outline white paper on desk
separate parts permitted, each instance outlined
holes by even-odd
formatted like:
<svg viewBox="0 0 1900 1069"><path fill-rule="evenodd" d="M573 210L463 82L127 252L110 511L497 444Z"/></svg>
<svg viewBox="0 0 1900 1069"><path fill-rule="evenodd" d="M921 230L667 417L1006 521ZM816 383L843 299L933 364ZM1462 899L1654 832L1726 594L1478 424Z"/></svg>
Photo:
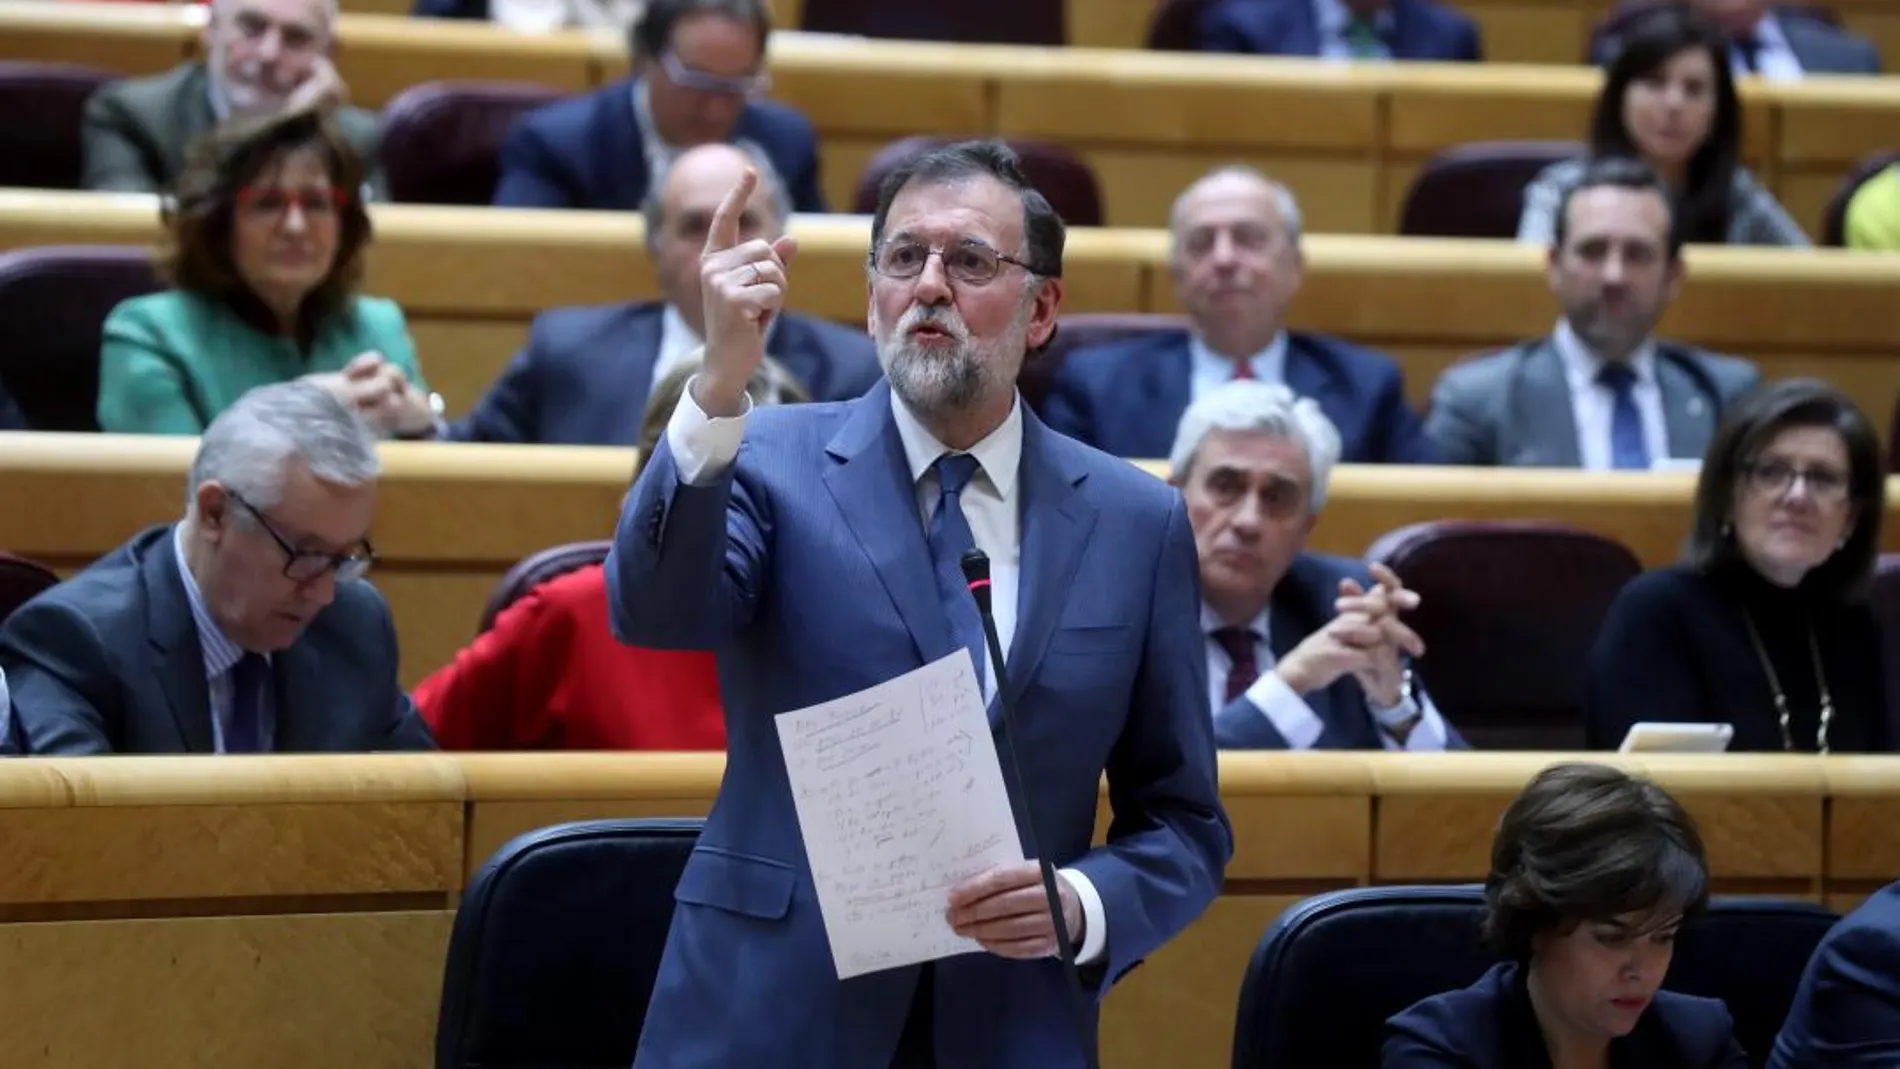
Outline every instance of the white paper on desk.
<svg viewBox="0 0 1900 1069"><path fill-rule="evenodd" d="M846 697L776 717L800 828L839 979L980 950L978 943L955 935L946 918L949 891L957 883L992 866L1025 860L969 652L962 649L927 666Z"/></svg>

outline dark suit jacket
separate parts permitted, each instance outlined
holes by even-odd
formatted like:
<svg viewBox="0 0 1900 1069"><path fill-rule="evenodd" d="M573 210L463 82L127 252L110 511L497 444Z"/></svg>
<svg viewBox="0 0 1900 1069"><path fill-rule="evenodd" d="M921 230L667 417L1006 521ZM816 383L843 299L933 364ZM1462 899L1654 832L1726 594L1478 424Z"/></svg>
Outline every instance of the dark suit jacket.
<svg viewBox="0 0 1900 1069"><path fill-rule="evenodd" d="M633 105L633 81L623 79L595 91L551 104L522 116L512 128L499 155L501 174L494 200L497 206L637 211L648 189L649 173L642 136ZM753 141L766 153L781 176L797 212L827 211L819 181L818 149L811 124L801 113L780 104L759 101L746 107L732 133L732 139Z"/></svg>
<svg viewBox="0 0 1900 1069"><path fill-rule="evenodd" d="M1375 582L1366 566L1358 560L1325 554L1301 553L1275 587L1269 608L1269 643L1276 662L1333 619L1340 580L1351 577L1369 588ZM1379 728L1367 708L1365 692L1356 679L1348 673L1326 688L1303 695L1305 702L1326 725L1312 749L1383 749ZM1222 709L1215 717L1216 742L1221 749L1287 749L1288 743L1264 712L1243 695ZM1447 724L1447 749L1468 749L1468 744Z"/></svg>
<svg viewBox="0 0 1900 1069"><path fill-rule="evenodd" d="M1313 0L1218 0L1202 12L1198 27L1199 51L1277 55L1316 56L1321 53L1320 30ZM1385 41L1395 60L1482 61L1481 35L1475 22L1461 12L1428 0L1389 0L1393 28Z"/></svg>
<svg viewBox="0 0 1900 1069"><path fill-rule="evenodd" d="M172 544L172 526L150 527L79 574L20 607L0 627L0 666L5 672L30 753L51 755L211 753L214 745L202 651ZM321 612L292 647L273 653L277 752L352 752L434 749L433 739L397 681L397 642L389 610L381 595L366 583L339 584L334 602Z"/></svg>
<svg viewBox="0 0 1900 1069"><path fill-rule="evenodd" d="M167 192L183 167L189 144L217 125L209 95L209 76L203 63L194 60L157 75L113 82L99 88L86 103L82 120L83 186L93 191ZM364 158L372 197L386 198L385 184L378 164L382 124L377 114L345 105L333 113L340 133Z"/></svg>
<svg viewBox="0 0 1900 1069"><path fill-rule="evenodd" d="M466 419L451 428L456 440L551 444L636 445L660 344L664 306L658 302L554 309L535 318L529 341ZM825 321L787 313L775 320L767 348L819 401L847 400L865 393L882 375L869 335Z"/></svg>
<svg viewBox="0 0 1900 1069"><path fill-rule="evenodd" d="M1165 332L1074 351L1059 370L1041 412L1049 426L1112 454L1135 459L1166 458L1171 451L1179 420L1190 402L1193 364L1186 332ZM1343 462L1434 462L1437 456L1405 399L1402 372L1390 358L1323 335L1289 332L1284 374L1286 384L1298 394L1316 400L1341 434Z"/></svg>
<svg viewBox="0 0 1900 1069"><path fill-rule="evenodd" d="M1389 1020L1381 1063L1384 1069L1545 1069L1551 1064L1526 987L1524 970L1512 962L1495 966L1470 987L1424 1000ZM1748 1069L1747 1057L1734 1038L1732 1017L1721 1001L1659 990L1631 1033L1612 1042L1610 1065L1632 1069Z"/></svg>
<svg viewBox="0 0 1900 1069"><path fill-rule="evenodd" d="M1812 955L1767 1062L1768 1069L1887 1069L1900 1064L1900 884L1891 884L1877 892L1831 929Z"/></svg>
<svg viewBox="0 0 1900 1069"><path fill-rule="evenodd" d="M1773 11L1785 38L1804 72L1818 74L1879 74L1882 68L1878 49L1871 41L1831 25L1797 9L1777 8ZM1591 60L1598 65L1607 65L1621 49L1622 39L1619 34L1600 34L1592 41Z"/></svg>

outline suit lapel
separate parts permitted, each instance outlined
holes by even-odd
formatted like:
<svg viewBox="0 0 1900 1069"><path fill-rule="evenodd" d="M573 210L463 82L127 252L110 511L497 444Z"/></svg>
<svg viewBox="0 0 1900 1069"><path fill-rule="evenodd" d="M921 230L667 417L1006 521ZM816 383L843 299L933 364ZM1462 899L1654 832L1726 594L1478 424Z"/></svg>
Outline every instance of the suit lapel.
<svg viewBox="0 0 1900 1069"><path fill-rule="evenodd" d="M288 648L274 653L271 658L275 722L271 751L281 753L313 753L327 750L322 734L329 721L324 708L312 706L313 699L324 692L320 669L321 655L311 644L311 636L307 633Z"/></svg>
<svg viewBox="0 0 1900 1069"><path fill-rule="evenodd" d="M1068 463L1076 446L1052 432L1025 406L1023 410L1023 443L1020 475L1022 498L1019 513L1022 519L1021 566L1019 574L1016 625L1007 657L1010 700L1018 701L1029 680L1035 675L1056 624L1058 613L1074 580L1096 520L1096 511L1079 492L1087 473L1080 466Z"/></svg>
<svg viewBox="0 0 1900 1069"><path fill-rule="evenodd" d="M167 527L163 536L147 544L141 569L148 610L148 636L160 688L164 695L187 753L214 753L208 682L205 677L203 652L173 547L174 529Z"/></svg>
<svg viewBox="0 0 1900 1069"><path fill-rule="evenodd" d="M1671 457L1701 457L1706 451L1714 431L1716 415L1708 398L1693 374L1683 364L1683 358L1658 345L1655 360L1657 380L1664 412L1668 451Z"/></svg>
<svg viewBox="0 0 1900 1069"><path fill-rule="evenodd" d="M217 117L211 103L208 71L201 61L192 67L181 80L172 113L174 129L162 146L172 173L177 174L184 170L186 149L217 124Z"/></svg>
<svg viewBox="0 0 1900 1069"><path fill-rule="evenodd" d="M811 344L810 329L793 315L782 313L772 321L767 339L767 351L785 367L814 398L829 396L828 384L825 380L826 369L823 356L818 346Z"/></svg>
<svg viewBox="0 0 1900 1069"><path fill-rule="evenodd" d="M596 409L613 423L598 429L607 433L596 439L626 445L637 444L642 418L653 388L653 375L663 337L663 304L634 305L629 311L625 359L605 361L606 366L616 369L622 380L613 388L601 382L597 396L608 402Z"/></svg>
<svg viewBox="0 0 1900 1069"><path fill-rule="evenodd" d="M1320 360L1295 336L1289 333L1285 350L1283 373L1285 385L1300 397L1313 399L1328 414L1342 411L1344 407L1337 403L1333 395L1336 391L1334 378ZM1341 427L1342 436L1348 428Z"/></svg>
<svg viewBox="0 0 1900 1069"><path fill-rule="evenodd" d="M1149 447L1121 454L1167 456L1180 418L1192 399L1193 362L1186 334L1174 338L1170 346L1154 353L1142 368L1142 395L1145 399L1143 410L1134 417L1155 432L1148 440L1137 444Z"/></svg>
<svg viewBox="0 0 1900 1069"><path fill-rule="evenodd" d="M1543 339L1523 356L1517 387L1519 392L1513 415L1519 418L1517 448L1501 458L1507 463L1580 468L1582 459L1570 390L1561 359L1548 339Z"/></svg>
<svg viewBox="0 0 1900 1069"><path fill-rule="evenodd" d="M883 381L854 403L845 423L826 448L838 463L825 472L824 482L846 524L868 556L926 664L935 661L955 648L938 592L903 445L892 414L889 385Z"/></svg>
<svg viewBox="0 0 1900 1069"><path fill-rule="evenodd" d="M592 157L602 165L593 177L597 183L594 190L598 207L632 211L638 209L651 175L650 161L645 158L643 134L633 106L633 81L623 80L608 87L612 95L607 104L617 121L603 124L602 135L607 143Z"/></svg>

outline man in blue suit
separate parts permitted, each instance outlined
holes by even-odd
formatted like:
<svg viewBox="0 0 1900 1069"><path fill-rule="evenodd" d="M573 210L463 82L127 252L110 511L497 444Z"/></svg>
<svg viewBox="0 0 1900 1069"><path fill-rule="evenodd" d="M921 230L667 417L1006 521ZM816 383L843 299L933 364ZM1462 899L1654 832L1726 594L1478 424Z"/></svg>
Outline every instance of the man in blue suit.
<svg viewBox="0 0 1900 1069"><path fill-rule="evenodd" d="M1312 399L1298 399L1285 385L1254 381L1225 384L1197 400L1184 414L1170 457L1174 484L1182 490L1196 542L1202 590L1201 624L1210 681L1209 704L1221 748L1439 750L1466 746L1411 677L1409 658L1423 653L1423 644L1398 615L1420 603L1390 569L1303 549L1327 497L1329 474L1340 452L1339 435Z"/></svg>
<svg viewBox="0 0 1900 1069"><path fill-rule="evenodd" d="M771 20L763 0L650 0L632 31L634 77L531 112L516 123L502 146L496 206L637 211L653 182L684 149L712 142L750 142L766 155L788 182L796 211L826 212L820 187L817 145L809 120L791 108L755 99L770 82L763 70Z"/></svg>
<svg viewBox="0 0 1900 1069"><path fill-rule="evenodd" d="M536 317L527 344L465 419L450 429L456 440L553 444L635 445L651 390L702 346L705 326L697 271L710 220L721 199L749 167L759 173L758 185L739 222L743 239L777 240L791 208L782 184L764 156L747 147L712 143L684 152L645 203L647 251L665 301L552 309ZM815 400L844 400L863 395L882 375L872 343L865 331L786 312L773 319L766 347Z"/></svg>
<svg viewBox="0 0 1900 1069"><path fill-rule="evenodd" d="M1193 400L1227 381L1253 379L1285 383L1301 396L1315 399L1343 438L1345 462L1435 462L1436 453L1405 398L1402 374L1393 359L1327 336L1286 330L1287 311L1303 277L1300 212L1290 190L1249 167L1221 167L1193 184L1176 201L1171 216L1171 274L1192 328L1075 350L1058 371L1042 409L1050 427L1118 456L1147 459L1167 456L1181 416Z"/></svg>
<svg viewBox="0 0 1900 1069"><path fill-rule="evenodd" d="M1900 882L1877 891L1829 931L1812 955L1766 1064L1769 1069L1887 1069L1900 1064Z"/></svg>
<svg viewBox="0 0 1900 1069"><path fill-rule="evenodd" d="M1197 45L1201 51L1368 60L1482 61L1481 31L1472 19L1455 9L1429 0L1218 0L1203 10L1198 23Z"/></svg>
<svg viewBox="0 0 1900 1069"><path fill-rule="evenodd" d="M913 1069L1069 1069L1084 1064L1036 864L997 867L949 889L944 903L950 928L988 951L838 981L795 815L774 716L864 689L964 648L973 657L999 741L1012 745L1035 792L1038 844L1059 872L1060 909L1094 1008L1113 982L1195 919L1217 895L1233 841L1218 789L1204 662L1195 632L1198 588L1191 532L1179 494L1135 468L1052 433L1020 403L1014 384L1026 352L1052 336L1061 295L1062 223L1001 144L972 142L910 160L884 182L872 226L868 321L888 378L858 401L750 412L743 387L762 357L765 327L782 311L792 240L740 242L735 217L751 178L723 202L702 261L708 331L705 358L622 515L606 570L613 628L629 644L718 650L728 736L727 777L676 892L678 907L634 1064L642 1069ZM1003 740L995 699L1000 681L956 561L973 545L990 557L996 619L1021 736ZM1103 847L1091 848L1099 782L1106 772L1114 818ZM1011 797L1021 827L1026 799Z"/></svg>

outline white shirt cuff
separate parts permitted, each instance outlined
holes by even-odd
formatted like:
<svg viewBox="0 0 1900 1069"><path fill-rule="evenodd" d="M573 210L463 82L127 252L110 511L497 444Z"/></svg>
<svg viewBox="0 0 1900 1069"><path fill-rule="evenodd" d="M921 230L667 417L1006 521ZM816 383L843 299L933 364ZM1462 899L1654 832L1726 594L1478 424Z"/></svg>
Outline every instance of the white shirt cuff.
<svg viewBox="0 0 1900 1069"><path fill-rule="evenodd" d="M724 418L709 418L693 398L693 387L700 377L695 375L688 382L666 428L666 438L680 481L686 485L701 486L714 482L724 475L736 458L747 419L754 407L749 393L745 395L743 411L737 416Z"/></svg>
<svg viewBox="0 0 1900 1069"><path fill-rule="evenodd" d="M1259 677L1245 692L1244 697L1263 712L1286 742L1289 749L1300 750L1312 748L1324 731L1324 723L1276 672L1268 672Z"/></svg>
<svg viewBox="0 0 1900 1069"><path fill-rule="evenodd" d="M1448 735L1446 723L1428 695L1421 691L1423 707L1421 716L1410 732L1402 747L1384 728L1380 727L1380 736L1386 749L1413 752L1433 752L1446 750Z"/></svg>
<svg viewBox="0 0 1900 1069"><path fill-rule="evenodd" d="M1085 929L1082 945L1076 949L1077 965L1093 965L1104 955L1106 944L1106 924L1105 911L1099 894L1087 876L1077 869L1063 868L1057 872L1074 890L1082 908Z"/></svg>

